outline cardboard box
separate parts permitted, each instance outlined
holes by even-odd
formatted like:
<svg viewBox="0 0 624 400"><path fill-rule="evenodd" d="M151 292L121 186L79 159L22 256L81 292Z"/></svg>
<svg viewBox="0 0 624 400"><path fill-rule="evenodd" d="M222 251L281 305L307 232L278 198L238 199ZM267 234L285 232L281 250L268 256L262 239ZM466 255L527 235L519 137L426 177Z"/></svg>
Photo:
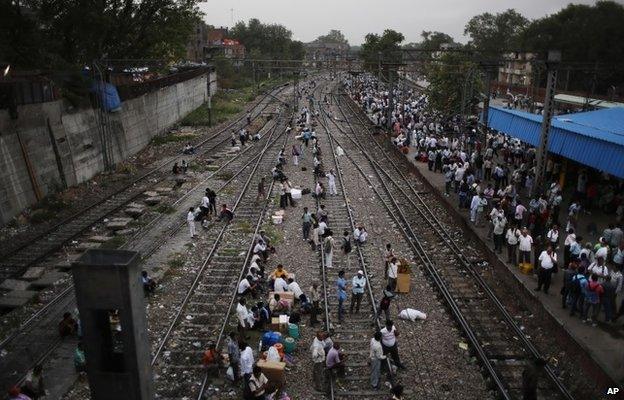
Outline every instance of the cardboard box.
<svg viewBox="0 0 624 400"><path fill-rule="evenodd" d="M279 332L283 334L284 335L288 333L289 325L288 316L286 315L281 315L278 317L272 317L271 320L269 327L270 330Z"/></svg>
<svg viewBox="0 0 624 400"><path fill-rule="evenodd" d="M396 291L400 293L409 293L410 289L410 274L398 273L397 276L397 286Z"/></svg>
<svg viewBox="0 0 624 400"><path fill-rule="evenodd" d="M258 360L257 365L262 369L262 373L267 377L269 385L277 388L282 387L285 383L285 369L286 363L282 362L269 361L263 360Z"/></svg>

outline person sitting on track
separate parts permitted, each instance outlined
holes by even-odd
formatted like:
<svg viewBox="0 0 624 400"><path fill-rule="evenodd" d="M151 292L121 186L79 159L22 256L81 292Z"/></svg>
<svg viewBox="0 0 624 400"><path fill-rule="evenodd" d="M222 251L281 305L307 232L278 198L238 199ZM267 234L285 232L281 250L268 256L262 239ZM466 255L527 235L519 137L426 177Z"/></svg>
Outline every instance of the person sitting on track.
<svg viewBox="0 0 624 400"><path fill-rule="evenodd" d="M154 293L155 289L157 285L155 281L149 276L147 271L143 270L141 274L141 278L144 291L145 295L147 296L153 293Z"/></svg>
<svg viewBox="0 0 624 400"><path fill-rule="evenodd" d="M248 275L240 281L237 292L239 296L246 296L247 294L251 294L253 298L257 298L256 286L255 282L254 284L252 275Z"/></svg>
<svg viewBox="0 0 624 400"><path fill-rule="evenodd" d="M229 223L234 217L234 213L228 208L226 204L222 204L222 207L218 218L218 222L224 220Z"/></svg>
<svg viewBox="0 0 624 400"><path fill-rule="evenodd" d="M287 301L281 298L279 294L275 293L269 304L269 308L272 316L277 316L290 313L290 302Z"/></svg>

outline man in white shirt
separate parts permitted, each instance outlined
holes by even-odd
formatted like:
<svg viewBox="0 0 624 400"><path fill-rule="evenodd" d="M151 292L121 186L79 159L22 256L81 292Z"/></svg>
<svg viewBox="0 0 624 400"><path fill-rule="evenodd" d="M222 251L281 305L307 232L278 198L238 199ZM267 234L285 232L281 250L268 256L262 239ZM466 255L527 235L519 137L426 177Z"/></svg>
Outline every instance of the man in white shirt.
<svg viewBox="0 0 624 400"><path fill-rule="evenodd" d="M377 390L380 389L380 379L381 365L382 361L386 359L386 357L383 352L383 349L381 343L382 336L381 332L376 332L370 342L370 356L371 370L370 383L373 389Z"/></svg>
<svg viewBox="0 0 624 400"><path fill-rule="evenodd" d="M557 262L557 255L553 250L552 246L549 245L546 250L541 252L540 256L538 258L540 265L538 273L538 286L534 289L537 291L541 291L542 287L544 288L544 293L547 294L551 283L551 275L553 272Z"/></svg>
<svg viewBox="0 0 624 400"><path fill-rule="evenodd" d="M558 247L559 233L558 225L554 224L550 230L548 231L546 236L548 241L550 245L553 249L557 249Z"/></svg>
<svg viewBox="0 0 624 400"><path fill-rule="evenodd" d="M238 329L241 338L246 338L246 330L248 326L248 314L249 312L246 306L246 298L240 298L236 309L238 324Z"/></svg>
<svg viewBox="0 0 624 400"><path fill-rule="evenodd" d="M245 384L248 384L250 378L253 371L254 360L252 348L244 342L240 342L239 349L241 350L240 359L240 364L241 372L244 377Z"/></svg>
<svg viewBox="0 0 624 400"><path fill-rule="evenodd" d="M393 257L388 266L388 272L387 270L388 278L388 286L390 290L390 291L394 291L396 289L396 285L398 276L398 262L396 258L397 257Z"/></svg>
<svg viewBox="0 0 624 400"><path fill-rule="evenodd" d="M519 258L519 264L528 264L530 265L525 265L525 269L530 270L531 258L531 250L533 242L532 236L528 235L528 231L525 227L521 233L520 237L518 238Z"/></svg>
<svg viewBox="0 0 624 400"><path fill-rule="evenodd" d="M254 298L256 297L255 286L256 285L252 283L253 281L253 276L251 275L247 275L246 277L241 280L238 286L238 291L237 291L239 296L244 296L250 293Z"/></svg>
<svg viewBox="0 0 624 400"><path fill-rule="evenodd" d="M333 169L330 169L329 173L325 175L328 179L328 183L329 191L330 196L337 195L336 184L336 177L334 172Z"/></svg>
<svg viewBox="0 0 624 400"><path fill-rule="evenodd" d="M325 333L321 331L318 331L315 337L310 349L312 354L313 365L313 381L315 389L319 391L323 391L323 381L325 361Z"/></svg>
<svg viewBox="0 0 624 400"><path fill-rule="evenodd" d="M281 276L279 276L275 278L274 285L274 292L279 293L285 292L288 291L288 285L284 278Z"/></svg>
<svg viewBox="0 0 624 400"><path fill-rule="evenodd" d="M601 257L605 260L609 259L608 258L608 254L609 248L608 243L605 242L604 238L601 237L599 240L600 244L600 248L595 252L595 258Z"/></svg>
<svg viewBox="0 0 624 400"><path fill-rule="evenodd" d="M298 283L292 278L288 278L288 283L287 287L288 291L292 292L295 299L297 299L303 304L307 303L308 302L307 297L303 292Z"/></svg>
<svg viewBox="0 0 624 400"><path fill-rule="evenodd" d="M195 223L195 219L194 208L190 206L187 216L187 225L188 223L191 238L193 238L196 236Z"/></svg>
<svg viewBox="0 0 624 400"><path fill-rule="evenodd" d="M355 306L356 313L359 313L362 297L363 297L366 285L366 280L361 269L357 273L357 275L352 278L352 295L350 307L350 313L354 313L353 312Z"/></svg>
<svg viewBox="0 0 624 400"><path fill-rule="evenodd" d="M609 270L605 264L605 260L604 256L600 256L596 255L595 261L588 267L588 275L595 274L598 276L598 281L600 284L604 283L605 279L609 274Z"/></svg>
<svg viewBox="0 0 624 400"><path fill-rule="evenodd" d="M357 245L358 244L363 244L366 242L368 234L366 230L362 225L358 225L354 231L353 233L353 237Z"/></svg>
<svg viewBox="0 0 624 400"><path fill-rule="evenodd" d="M517 248L519 236L521 235L520 230L516 226L512 224L507 230L505 238L507 243L507 252L508 258L507 262L515 265L517 261Z"/></svg>
<svg viewBox="0 0 624 400"><path fill-rule="evenodd" d="M401 363L398 352L398 347L397 338L399 333L391 320L387 320L385 327L381 331L382 340L381 341L382 346L384 355L390 354L393 360L395 365L400 369L405 369L405 366Z"/></svg>

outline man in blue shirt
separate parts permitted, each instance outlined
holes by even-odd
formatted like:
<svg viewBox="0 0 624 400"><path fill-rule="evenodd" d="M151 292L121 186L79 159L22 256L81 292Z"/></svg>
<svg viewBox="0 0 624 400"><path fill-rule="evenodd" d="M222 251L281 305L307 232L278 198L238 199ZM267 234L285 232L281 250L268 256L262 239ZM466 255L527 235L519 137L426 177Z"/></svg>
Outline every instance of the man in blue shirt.
<svg viewBox="0 0 624 400"><path fill-rule="evenodd" d="M337 287L338 307L338 319L341 324L343 320L344 311L343 306L344 302L347 298L347 291L346 293L347 282L344 277L345 273L342 269L338 274L338 278L336 283Z"/></svg>
<svg viewBox="0 0 624 400"><path fill-rule="evenodd" d="M357 275L352 278L352 297L350 307L350 313L353 314L354 305L356 309L356 313L359 313L360 309L361 302L366 284L366 280L363 274L363 270L358 270Z"/></svg>

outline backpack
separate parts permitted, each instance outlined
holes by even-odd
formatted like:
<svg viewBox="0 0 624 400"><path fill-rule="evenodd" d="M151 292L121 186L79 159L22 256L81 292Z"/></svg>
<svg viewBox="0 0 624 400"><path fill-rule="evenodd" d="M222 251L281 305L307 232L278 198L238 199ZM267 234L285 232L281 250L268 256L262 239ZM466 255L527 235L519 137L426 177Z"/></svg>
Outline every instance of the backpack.
<svg viewBox="0 0 624 400"><path fill-rule="evenodd" d="M331 253L333 245L331 240L325 240L324 245L324 252L327 253Z"/></svg>
<svg viewBox="0 0 624 400"><path fill-rule="evenodd" d="M349 253L352 251L352 247L350 239L346 238L343 237L343 241L342 248L343 249L345 253Z"/></svg>
<svg viewBox="0 0 624 400"><path fill-rule="evenodd" d="M580 295L582 291L582 287L581 282L583 280L588 280L583 275L580 279L576 274L572 279L570 289L571 294L576 296Z"/></svg>

